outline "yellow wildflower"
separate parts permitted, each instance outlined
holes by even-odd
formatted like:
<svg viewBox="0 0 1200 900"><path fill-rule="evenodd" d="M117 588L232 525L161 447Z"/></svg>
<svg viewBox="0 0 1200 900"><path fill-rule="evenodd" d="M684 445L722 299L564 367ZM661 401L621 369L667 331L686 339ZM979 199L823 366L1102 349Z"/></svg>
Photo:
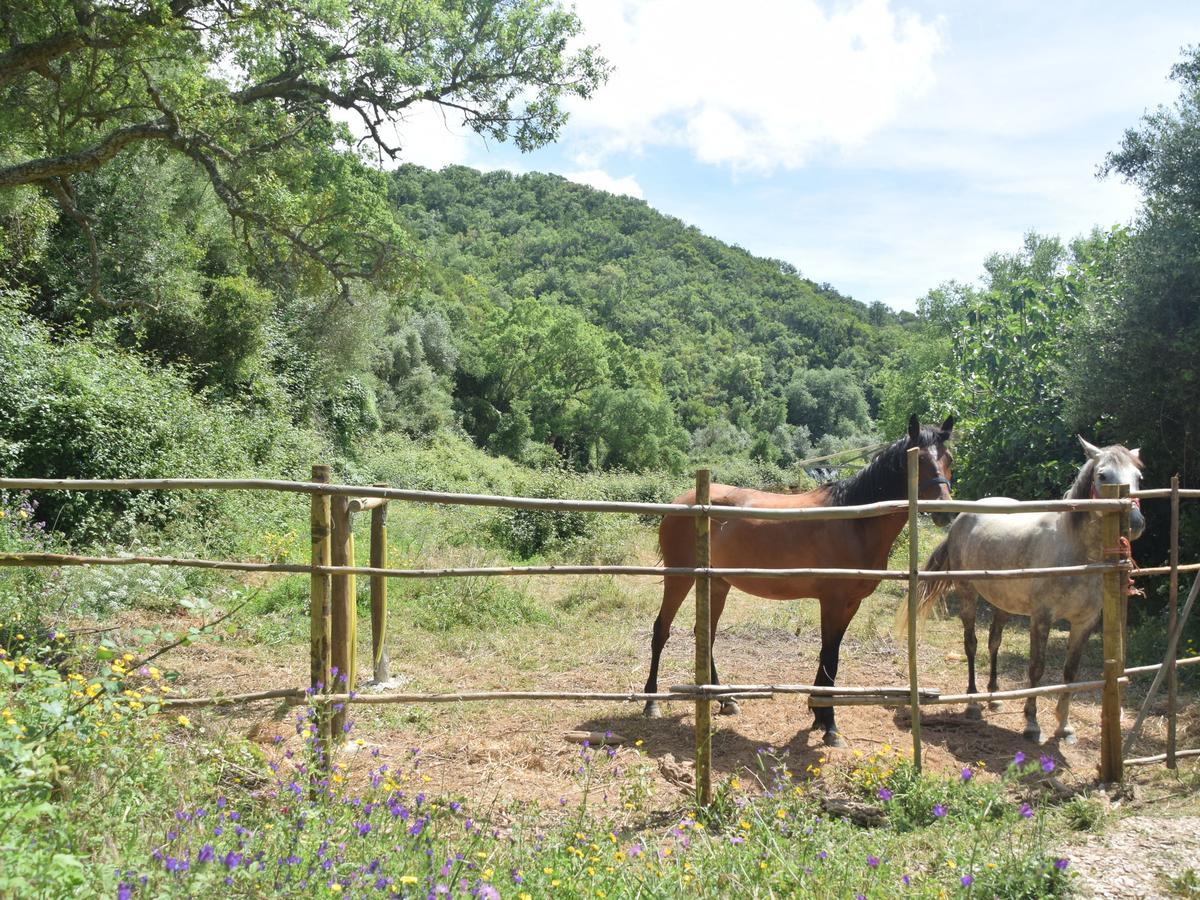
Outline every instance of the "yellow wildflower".
<svg viewBox="0 0 1200 900"><path fill-rule="evenodd" d="M189 717L185 715L181 714L177 717L177 723L181 726L185 728L190 727L191 723Z"/></svg>

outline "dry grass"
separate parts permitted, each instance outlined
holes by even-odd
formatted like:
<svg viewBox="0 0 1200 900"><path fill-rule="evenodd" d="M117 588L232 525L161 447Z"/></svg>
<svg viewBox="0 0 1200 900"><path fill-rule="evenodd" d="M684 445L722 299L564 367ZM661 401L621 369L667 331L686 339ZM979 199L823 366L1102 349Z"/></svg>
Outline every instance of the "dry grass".
<svg viewBox="0 0 1200 900"><path fill-rule="evenodd" d="M388 759L420 746L431 787L455 793L558 805L559 798L576 801L582 789L576 770L578 747L562 740L567 730L612 731L641 742L644 756L623 750L597 774L591 795L600 803L621 806L630 766L645 757L669 771L668 755L685 762L692 758L692 708L672 703L664 719L645 721L632 703L513 703L355 707L356 736ZM522 588L542 618L525 624L432 631L411 627L394 611L388 640L393 675L409 690L493 689L640 690L645 680L651 624L657 612L660 586L646 578L575 578L565 576L528 579ZM811 716L800 697L745 702L739 718L717 717L713 760L719 774L754 773L761 746L784 749L794 772L890 745L910 747L908 711L855 707L838 710L838 722L852 749L829 753L809 727ZM720 626L714 653L723 682L810 681L814 674L819 646L818 605L812 601L768 602L733 591ZM249 621L223 643L207 643L183 650L176 664L188 693L230 692L304 683L308 669L303 621L291 642L263 643L260 622ZM987 712L984 722L967 722L960 707L933 707L923 715L926 763L931 769L952 771L978 760L1001 772L1017 750L1035 750L1023 739L1021 703L1009 703L1002 712ZM901 583L887 583L863 604L843 643L839 684L907 684L907 656L893 632L894 615L905 588ZM920 636L921 683L957 693L966 687L960 620L952 615L928 621ZM1080 742L1072 747L1051 739L1039 750L1056 756L1064 781L1094 780L1099 751L1099 696L1077 695L1072 708ZM209 728L236 730L265 742L280 734L286 747L297 741L282 711L262 707L196 716ZM663 657L660 687L692 680L691 622L684 608ZM1001 687L1024 685L1028 635L1022 623L1012 622L1006 632L1000 657ZM681 790L658 770L639 773L648 807L676 801ZM424 557L429 564L480 564L490 555L475 548L450 547ZM657 556L650 529L631 530L625 558L652 565ZM1065 630L1051 632L1046 681L1059 678L1066 644ZM1094 677L1100 670L1098 639L1092 639L1080 677ZM369 660L369 617L360 617L359 659ZM1045 735L1054 733L1052 701L1038 705ZM981 620L980 685L986 680L986 619ZM906 566L907 546L898 542L892 565ZM921 536L927 552L941 535L931 528ZM1148 723L1151 746L1160 722Z"/></svg>

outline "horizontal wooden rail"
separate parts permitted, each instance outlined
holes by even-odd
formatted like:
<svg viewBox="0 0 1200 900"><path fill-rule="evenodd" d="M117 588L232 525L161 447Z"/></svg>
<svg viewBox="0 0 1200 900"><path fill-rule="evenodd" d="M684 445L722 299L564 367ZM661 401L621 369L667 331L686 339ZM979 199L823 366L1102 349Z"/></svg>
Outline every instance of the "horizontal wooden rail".
<svg viewBox="0 0 1200 900"><path fill-rule="evenodd" d="M161 705L165 709L231 705L267 700L282 699L297 703L306 701L372 704L466 702L496 700L561 700L629 702L664 701L694 702L697 694L706 695L715 699L766 699L781 694L807 694L817 697L831 697L839 705L848 705L851 701L865 705L891 705L894 698L898 705L906 705L909 689L900 687L821 686L806 684L765 684L731 685L673 685L667 693L607 692L492 691L443 693L403 693L310 695L301 688L191 698L183 697L166 699ZM993 699L1015 699L1043 694L1095 690L1103 686L1103 680L1006 691L970 694L942 694L936 689L920 689L921 703L930 705L987 701ZM1157 670L1162 664L1125 669L1126 676L1143 675ZM1200 664L1200 655L1179 660L1177 666Z"/></svg>
<svg viewBox="0 0 1200 900"><path fill-rule="evenodd" d="M1124 760L1124 765L1128 766L1145 765L1160 763L1166 761L1167 757L1166 753L1149 756L1133 758ZM1183 758L1200 756L1200 749L1189 749L1187 750L1176 750L1174 754L1176 758Z"/></svg>
<svg viewBox="0 0 1200 900"><path fill-rule="evenodd" d="M1157 566L1159 567L1133 568L1130 573L1131 577L1160 575L1164 574L1168 574L1172 571L1170 566ZM1177 572L1193 572L1200 571L1200 563L1178 565Z"/></svg>
<svg viewBox="0 0 1200 900"><path fill-rule="evenodd" d="M384 693L322 694L312 695L303 689L296 688L227 695L169 698L160 705L165 709L234 705L267 700L283 699L294 705L305 703L344 703L372 705L398 703L444 703L513 700L530 700L632 702L658 701L695 702L693 697L670 693L550 691L494 691L435 693ZM772 696L769 692L725 691L714 696L713 700L730 699L768 699Z"/></svg>
<svg viewBox="0 0 1200 900"><path fill-rule="evenodd" d="M1153 673L1163 668L1164 663L1160 663L1135 667L1125 668L1125 675L1130 676L1138 676ZM1187 657L1176 660L1176 667L1200 664L1200 656L1195 656L1191 657Z"/></svg>
<svg viewBox="0 0 1200 900"><path fill-rule="evenodd" d="M688 684L672 686L668 689L675 695L689 696L735 692L769 692L777 694L808 694L816 696L843 695L893 695L904 698L909 698L909 688L894 687L824 686L808 684L761 684L747 685L725 684L707 684L703 685ZM920 689L921 697L936 697L941 693L936 689Z"/></svg>
<svg viewBox="0 0 1200 900"><path fill-rule="evenodd" d="M1046 685L1028 688L999 691L943 695L927 702L932 705L985 702L995 700L1020 699L1048 694L1070 693L1103 690L1106 681L1102 680ZM1119 678L1119 683L1127 683L1129 678Z"/></svg>
<svg viewBox="0 0 1200 900"><path fill-rule="evenodd" d="M0 490L43 490L66 491L113 490L265 490L445 504L585 512L611 512L695 517L705 513L716 519L844 520L896 514L907 510L907 501L902 500L855 506L769 509L708 505L691 505L533 498L409 490L356 485L324 484L267 479L139 479L117 480L77 479L28 479L2 478ZM918 505L921 512L1014 514L1028 512L1116 510L1129 507L1129 500L1069 500L1018 502L1012 501L963 501L921 500Z"/></svg>
<svg viewBox="0 0 1200 900"><path fill-rule="evenodd" d="M1171 488L1162 488L1158 489L1150 489L1131 491L1129 496L1139 499L1169 499L1172 493ZM1200 498L1200 489L1182 489L1178 491L1180 498Z"/></svg>
<svg viewBox="0 0 1200 900"><path fill-rule="evenodd" d="M45 553L0 553L0 567L109 566L143 565L237 571L307 574L347 574L401 578L528 576L549 575L626 575L633 576L695 575L754 578L813 577L841 579L907 580L908 571L891 570L800 568L792 569L756 568L630 566L609 565L587 566L562 565L407 569L360 566L314 566L297 563L267 563L130 555L111 557ZM1115 561L1073 566L1004 570L921 571L917 573L920 580L985 580L1088 575L1123 569L1127 564Z"/></svg>
<svg viewBox="0 0 1200 900"><path fill-rule="evenodd" d="M350 513L358 513L375 509L385 505L388 501L382 498L355 498L348 503Z"/></svg>

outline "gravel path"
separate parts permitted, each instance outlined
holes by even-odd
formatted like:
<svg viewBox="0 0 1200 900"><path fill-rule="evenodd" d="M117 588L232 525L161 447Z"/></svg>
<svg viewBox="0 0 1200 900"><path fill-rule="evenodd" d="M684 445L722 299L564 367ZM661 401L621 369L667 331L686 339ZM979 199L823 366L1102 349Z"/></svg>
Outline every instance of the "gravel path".
<svg viewBox="0 0 1200 900"><path fill-rule="evenodd" d="M1079 896L1102 898L1162 898L1193 895L1171 893L1168 879L1189 867L1200 868L1200 817L1154 818L1143 816L1131 816L1117 821L1101 834L1089 836L1085 843L1064 848L1078 877Z"/></svg>

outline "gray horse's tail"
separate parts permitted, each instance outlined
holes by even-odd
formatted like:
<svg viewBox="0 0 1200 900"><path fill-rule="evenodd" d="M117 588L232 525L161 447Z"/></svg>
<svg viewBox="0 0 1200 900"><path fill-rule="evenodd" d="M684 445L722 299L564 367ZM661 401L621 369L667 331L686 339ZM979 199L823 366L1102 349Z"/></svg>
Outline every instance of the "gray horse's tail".
<svg viewBox="0 0 1200 900"><path fill-rule="evenodd" d="M920 621L925 621L933 607L943 600L953 587L954 583L951 579L934 579L920 582L918 586L918 597L917 616ZM949 549L950 538L946 537L934 550L929 557L924 567L925 571L949 571L951 567ZM908 603L906 599L897 610L895 625L898 634L907 633Z"/></svg>

